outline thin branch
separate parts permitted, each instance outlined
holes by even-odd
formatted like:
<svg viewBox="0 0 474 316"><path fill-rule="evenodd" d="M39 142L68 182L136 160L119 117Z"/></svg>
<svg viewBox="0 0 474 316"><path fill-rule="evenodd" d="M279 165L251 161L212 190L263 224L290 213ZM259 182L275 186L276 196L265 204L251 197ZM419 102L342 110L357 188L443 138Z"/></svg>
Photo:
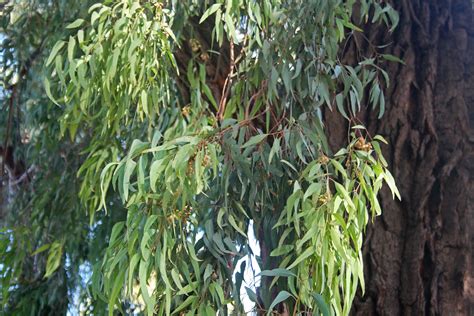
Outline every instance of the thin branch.
<svg viewBox="0 0 474 316"><path fill-rule="evenodd" d="M219 103L219 108L217 113L217 117L219 121L222 121L225 110L227 99L230 92L230 87L232 83L232 79L234 71L235 66L234 45L233 41L229 41L230 47L230 68L229 73L225 81L223 88L222 95L221 99Z"/></svg>
<svg viewBox="0 0 474 316"><path fill-rule="evenodd" d="M32 172L36 171L36 167L34 164L28 168L21 176L15 179L14 174L13 176L13 171L10 172L10 185L17 185L27 179Z"/></svg>
<svg viewBox="0 0 474 316"><path fill-rule="evenodd" d="M249 119L248 118L250 114L249 112L250 110L250 106L256 102L257 98L259 98L267 87L267 80L264 80L260 88L257 92L253 94L247 104L245 111L245 119Z"/></svg>

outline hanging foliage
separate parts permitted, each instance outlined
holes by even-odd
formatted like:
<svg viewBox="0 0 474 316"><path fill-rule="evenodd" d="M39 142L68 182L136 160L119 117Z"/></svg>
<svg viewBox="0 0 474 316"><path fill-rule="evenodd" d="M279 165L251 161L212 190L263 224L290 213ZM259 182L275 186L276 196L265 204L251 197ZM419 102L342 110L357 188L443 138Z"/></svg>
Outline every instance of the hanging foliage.
<svg viewBox="0 0 474 316"><path fill-rule="evenodd" d="M327 315L348 315L358 286L364 291L363 265L361 250L365 230L371 219L382 212L377 197L384 182L396 197L401 198L381 152L383 137L370 135L357 119L357 112L369 106L383 116L385 108L383 87L389 85L389 78L379 64L381 60L397 61L393 56L377 54L356 64L344 64L338 57L347 38L361 34L366 23L381 23L392 30L398 22L398 14L387 4L372 0L356 1L241 0L225 1L158 1L116 0L93 4L85 15L65 26L67 35L53 46L45 64L50 74L44 80L45 91L60 113L58 134L81 146L82 160L76 170L81 183L77 193L90 215L90 224L99 225L96 214L112 214L119 203L126 209L125 218L115 223L108 238L108 247L94 267L91 282L91 300L106 302L109 316L131 304L138 305L146 315L222 315L247 313L240 294L245 291L258 314L311 312ZM345 148L335 150L327 144L322 107L335 111L351 122ZM257 259L259 287L248 286L246 258L254 256L249 234L253 230L261 251ZM52 277L58 266L64 242L59 240L50 245L45 277Z"/></svg>

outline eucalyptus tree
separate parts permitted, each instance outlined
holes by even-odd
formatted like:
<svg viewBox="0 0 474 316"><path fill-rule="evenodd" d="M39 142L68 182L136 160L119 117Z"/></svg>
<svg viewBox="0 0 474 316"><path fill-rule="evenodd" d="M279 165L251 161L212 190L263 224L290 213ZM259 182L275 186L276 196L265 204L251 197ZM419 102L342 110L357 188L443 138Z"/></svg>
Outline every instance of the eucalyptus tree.
<svg viewBox="0 0 474 316"><path fill-rule="evenodd" d="M49 101L45 93L42 79L45 73L44 64L54 43L63 36L64 22L85 14L91 3L84 1L73 3L69 1L8 1L0 3L0 39L1 43L0 62L0 139L1 166L0 189L0 278L1 300L0 315L44 315L65 314L72 301L74 293L85 293L87 265L103 257L101 251L106 244L112 225L124 216L123 208L117 205L115 213L108 216L98 214L96 224L90 229L85 209L78 199L79 184L76 174L83 160L80 154L87 142L87 136L80 140L59 139L59 120L63 111Z"/></svg>
<svg viewBox="0 0 474 316"><path fill-rule="evenodd" d="M364 60L356 67L343 64L337 58L338 48L347 35L360 29L351 22L352 4L318 2L298 7L294 3L266 2L260 4L252 2L204 3L141 3L137 0L93 4L86 16L67 25L69 37L56 43L45 63L52 75L44 79L45 93L61 110L58 133L75 144L86 144L82 150L86 157L77 168L81 183L78 194L93 223L97 211L106 210L116 191L127 210L126 219L115 224L103 260L95 265L91 286L93 299L107 301L110 315L123 299L142 299L147 314L238 312L243 312L240 295L245 267L238 260L253 253L248 245L247 228L251 222L262 252L259 259L261 284L256 293L250 288L245 288L259 312L318 310L327 312L327 301L335 313L348 314L359 280L363 281L361 250L363 232L370 216L381 212L376 196L384 180L398 194L380 151L381 136L368 136L363 126L355 124L348 132L348 145L333 155L328 147L321 114L321 106L334 107L351 122L365 98L383 113L384 98L380 83L388 84L388 77L374 60ZM37 249L36 253L48 249L45 278L50 277L60 265L65 241L55 240ZM378 14L373 20L397 24L397 14L388 6L368 2L359 12L365 18L373 6Z"/></svg>
<svg viewBox="0 0 474 316"><path fill-rule="evenodd" d="M4 79L5 98L23 110L27 125L18 113L12 123L29 128L33 153L17 153L36 165L28 183L20 184L35 191L15 193L15 202L9 202L9 224L2 234L2 297L7 310L19 313L29 310L20 294L35 292L37 312L64 314L67 296L86 283L80 299L91 314L127 312L135 305L146 314L242 314L250 311L240 299L243 291L253 303L255 313L348 315L356 292L365 290L362 247L367 224L383 210L377 196L385 181L392 197L400 197L381 151L386 139L365 129L366 116L385 120L385 93L402 88L392 84L386 69L410 65L413 61L392 46L392 35L398 33L399 14L386 2L266 0L262 1L154 1L122 0L72 6L68 1L21 2L4 17L18 12L31 19L33 7L44 28L31 28L43 39L35 68L20 72L35 44L18 33L27 28L17 21L6 21L3 31L12 43L14 74L21 74L20 84L11 85L11 78ZM245 258L257 256L258 272L250 279ZM92 279L76 281L86 274L79 269L91 265ZM255 235L261 253L254 254L249 235ZM57 284L63 284L63 299L53 295ZM402 14L402 25L407 27L405 7L395 4ZM15 85L25 90L15 97ZM19 204L24 211L17 214L13 211ZM38 85L37 78L43 78L44 89ZM41 104L36 113L30 104ZM20 139L21 131L10 133ZM388 107L392 114L400 107ZM381 205L391 205L385 198ZM24 282L27 275L33 282Z"/></svg>

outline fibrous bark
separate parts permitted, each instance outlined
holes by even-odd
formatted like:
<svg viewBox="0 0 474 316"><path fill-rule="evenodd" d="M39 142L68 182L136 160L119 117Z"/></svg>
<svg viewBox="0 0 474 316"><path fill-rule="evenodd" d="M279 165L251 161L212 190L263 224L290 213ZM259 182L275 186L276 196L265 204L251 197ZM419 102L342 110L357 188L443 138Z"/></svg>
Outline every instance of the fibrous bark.
<svg viewBox="0 0 474 316"><path fill-rule="evenodd" d="M383 119L377 120L373 110L364 111L357 117L369 126L370 135L381 134L391 143L384 150L402 196L402 202L393 200L387 189L381 196L383 215L369 228L364 249L366 293L357 297L352 312L357 315L472 315L474 311L474 271L473 267L474 193L474 31L472 17L472 3L468 0L396 0L393 4L400 13L400 24L393 35L374 25L367 28L364 35L378 45L391 43L383 52L395 55L404 60L405 65L393 63L387 66L392 84L386 89L387 109ZM333 148L341 147L347 131L347 125L336 113L326 113L326 123ZM373 48L356 35L345 53L344 59L354 62L359 54L370 54Z"/></svg>

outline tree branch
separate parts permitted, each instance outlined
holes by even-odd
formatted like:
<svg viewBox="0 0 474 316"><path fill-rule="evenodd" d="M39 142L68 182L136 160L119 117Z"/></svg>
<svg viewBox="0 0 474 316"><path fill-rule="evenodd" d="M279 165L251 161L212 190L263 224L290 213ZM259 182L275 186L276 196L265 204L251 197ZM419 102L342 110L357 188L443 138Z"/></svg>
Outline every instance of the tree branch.
<svg viewBox="0 0 474 316"><path fill-rule="evenodd" d="M234 44L231 40L230 45L230 63L229 72L227 77L224 83L222 94L219 104L219 108L217 113L217 117L220 122L223 118L224 113L227 99L230 92L230 87L232 84L232 78L234 71L235 64L234 49Z"/></svg>

